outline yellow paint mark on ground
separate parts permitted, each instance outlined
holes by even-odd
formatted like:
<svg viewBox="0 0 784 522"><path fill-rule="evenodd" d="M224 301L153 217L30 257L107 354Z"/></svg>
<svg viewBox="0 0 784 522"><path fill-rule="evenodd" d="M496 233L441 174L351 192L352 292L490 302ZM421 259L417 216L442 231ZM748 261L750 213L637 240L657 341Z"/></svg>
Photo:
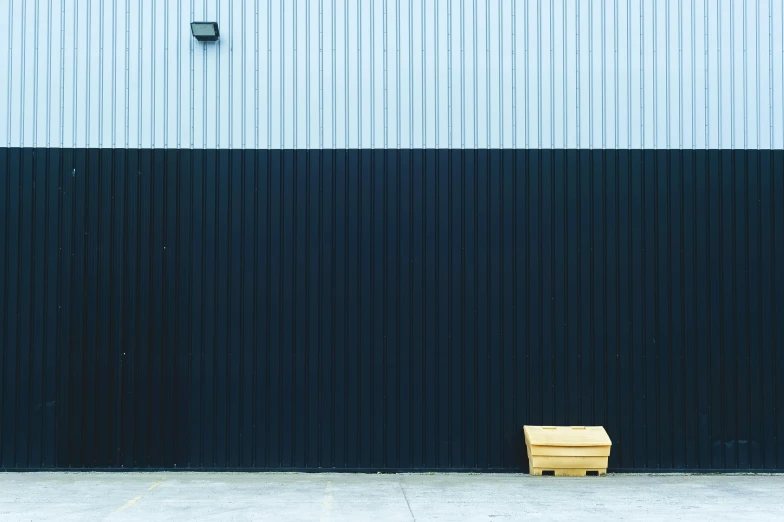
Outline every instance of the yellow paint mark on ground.
<svg viewBox="0 0 784 522"><path fill-rule="evenodd" d="M329 480L325 488L320 519L322 521L331 520L331 510L333 498L332 493L332 484Z"/></svg>
<svg viewBox="0 0 784 522"><path fill-rule="evenodd" d="M141 495L132 498L117 510L119 512L124 510L130 507L131 506L141 498Z"/></svg>
<svg viewBox="0 0 784 522"><path fill-rule="evenodd" d="M123 511L131 506L135 503L142 498L142 495L138 495L127 502L119 508L118 507L117 512ZM154 483L148 487L148 492L156 488L162 484L166 479L164 478L159 481Z"/></svg>

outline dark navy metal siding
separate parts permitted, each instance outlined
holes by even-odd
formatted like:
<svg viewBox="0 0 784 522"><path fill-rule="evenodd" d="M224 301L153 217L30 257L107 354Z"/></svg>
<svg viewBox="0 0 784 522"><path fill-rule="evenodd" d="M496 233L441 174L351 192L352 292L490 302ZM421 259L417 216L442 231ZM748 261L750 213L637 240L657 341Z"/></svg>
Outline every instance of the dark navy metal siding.
<svg viewBox="0 0 784 522"><path fill-rule="evenodd" d="M54 149L2 148L0 158L0 466L5 469L79 468L438 469L518 470L526 467L523 424L602 424L613 439L611 469L784 469L784 155L783 151L601 150L338 150L334 151Z"/></svg>

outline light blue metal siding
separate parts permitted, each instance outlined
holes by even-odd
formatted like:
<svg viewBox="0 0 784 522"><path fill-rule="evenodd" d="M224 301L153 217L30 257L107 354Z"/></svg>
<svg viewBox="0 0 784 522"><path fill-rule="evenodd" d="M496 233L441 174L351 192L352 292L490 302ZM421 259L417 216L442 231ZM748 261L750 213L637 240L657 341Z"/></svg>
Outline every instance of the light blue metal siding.
<svg viewBox="0 0 784 522"><path fill-rule="evenodd" d="M784 6L781 0L435 0L298 0L294 1L208 0L9 0L0 11L0 72L0 143L9 146L200 148L423 148L784 148ZM201 44L191 39L189 21L218 20L222 37L217 44Z"/></svg>

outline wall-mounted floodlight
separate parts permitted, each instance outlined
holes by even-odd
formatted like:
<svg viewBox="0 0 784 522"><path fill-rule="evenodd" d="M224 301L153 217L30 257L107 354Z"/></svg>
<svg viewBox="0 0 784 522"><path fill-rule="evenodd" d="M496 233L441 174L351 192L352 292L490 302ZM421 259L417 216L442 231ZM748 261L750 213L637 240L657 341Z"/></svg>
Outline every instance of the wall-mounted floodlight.
<svg viewBox="0 0 784 522"><path fill-rule="evenodd" d="M203 42L218 41L220 34L218 24L217 22L191 22L191 28L192 34L198 41Z"/></svg>

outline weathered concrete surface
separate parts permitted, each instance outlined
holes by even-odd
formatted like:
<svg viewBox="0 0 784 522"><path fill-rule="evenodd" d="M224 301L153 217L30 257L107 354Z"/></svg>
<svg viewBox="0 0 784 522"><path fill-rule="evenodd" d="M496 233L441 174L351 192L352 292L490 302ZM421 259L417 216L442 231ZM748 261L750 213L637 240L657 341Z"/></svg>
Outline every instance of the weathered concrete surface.
<svg viewBox="0 0 784 522"><path fill-rule="evenodd" d="M526 517L579 520L604 518L619 519L687 519L784 520L784 476L694 475L611 475L599 478L531 477L524 475L458 474L408 474L386 475L272 473L177 473L0 473L0 520L184 520L373 520L519 520Z"/></svg>

